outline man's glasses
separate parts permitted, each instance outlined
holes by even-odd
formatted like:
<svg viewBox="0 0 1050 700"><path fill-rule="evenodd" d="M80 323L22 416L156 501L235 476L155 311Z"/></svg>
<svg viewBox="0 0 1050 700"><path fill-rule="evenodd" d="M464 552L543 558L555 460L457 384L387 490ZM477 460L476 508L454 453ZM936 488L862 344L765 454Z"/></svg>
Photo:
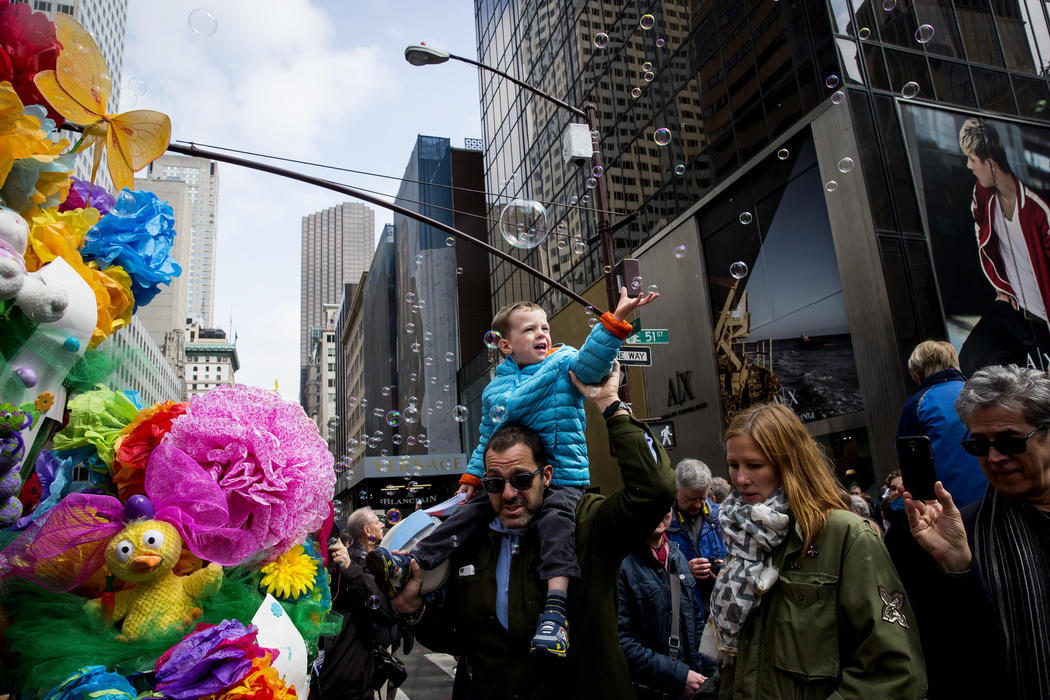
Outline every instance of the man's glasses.
<svg viewBox="0 0 1050 700"><path fill-rule="evenodd" d="M504 489L505 483L509 482L511 486L516 491L525 491L532 488L535 477L543 471L542 468L530 473L517 473L513 475L508 479L501 477L488 477L480 479L486 492L490 494L500 494Z"/></svg>
<svg viewBox="0 0 1050 700"><path fill-rule="evenodd" d="M1027 448L1027 441L1040 431L1047 427L1046 422L1038 426L1034 430L1024 437L1016 436L999 437L993 440L982 437L970 438L962 440L961 444L965 451L971 455L978 457L986 457L993 446L1002 455L1013 455L1024 453Z"/></svg>

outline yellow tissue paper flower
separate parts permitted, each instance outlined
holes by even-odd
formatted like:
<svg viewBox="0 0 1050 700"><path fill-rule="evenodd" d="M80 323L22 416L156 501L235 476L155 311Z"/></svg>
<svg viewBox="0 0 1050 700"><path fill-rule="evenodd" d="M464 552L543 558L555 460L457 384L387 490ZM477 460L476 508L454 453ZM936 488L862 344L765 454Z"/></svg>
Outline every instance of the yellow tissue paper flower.
<svg viewBox="0 0 1050 700"><path fill-rule="evenodd" d="M291 599L297 598L313 589L317 565L314 559L305 553L302 545L295 545L276 559L262 567L261 571L264 575L259 586L276 598Z"/></svg>
<svg viewBox="0 0 1050 700"><path fill-rule="evenodd" d="M93 208L78 209L62 212L53 207L41 211L29 219L30 230L25 259L27 270L31 272L38 270L41 266L57 257L68 257L61 252L75 251L80 248L87 233L101 218L100 212ZM61 245L54 236L64 239L66 246Z"/></svg>
<svg viewBox="0 0 1050 700"><path fill-rule="evenodd" d="M53 158L59 156L70 145L68 139L52 142L42 128L40 118L24 113L24 106L10 82L0 82L0 185L7 177L15 160L31 157Z"/></svg>

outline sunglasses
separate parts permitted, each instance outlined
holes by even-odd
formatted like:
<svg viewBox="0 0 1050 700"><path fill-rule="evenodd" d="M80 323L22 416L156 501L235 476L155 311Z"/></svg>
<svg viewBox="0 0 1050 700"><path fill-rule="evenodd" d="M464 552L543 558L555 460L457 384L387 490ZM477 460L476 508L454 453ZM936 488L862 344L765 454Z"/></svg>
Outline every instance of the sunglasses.
<svg viewBox="0 0 1050 700"><path fill-rule="evenodd" d="M978 457L986 457L993 446L1002 455L1013 455L1024 453L1027 448L1027 441L1040 431L1046 428L1048 424L1042 423L1026 436L1013 436L1001 437L991 440L984 437L970 438L962 440L961 444L965 451L971 455Z"/></svg>
<svg viewBox="0 0 1050 700"><path fill-rule="evenodd" d="M541 474L542 468L530 473L517 473L513 475L508 479L501 477L490 477L482 478L481 481L485 491L490 494L500 494L503 490L508 481L514 490L519 492L531 489L536 475Z"/></svg>

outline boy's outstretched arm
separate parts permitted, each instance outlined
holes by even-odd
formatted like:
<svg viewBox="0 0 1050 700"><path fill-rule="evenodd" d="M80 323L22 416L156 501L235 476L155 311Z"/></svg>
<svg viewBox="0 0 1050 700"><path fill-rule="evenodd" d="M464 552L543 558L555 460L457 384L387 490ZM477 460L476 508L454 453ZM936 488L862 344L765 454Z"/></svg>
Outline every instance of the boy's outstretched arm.
<svg viewBox="0 0 1050 700"><path fill-rule="evenodd" d="M578 352L568 365L567 369L573 371L585 384L597 384L608 374L620 348L622 343L632 332L632 326L626 321L626 317L637 308L653 302L659 297L659 293L647 293L636 298L628 298L626 288L622 286L616 310L602 314L601 323L596 325Z"/></svg>

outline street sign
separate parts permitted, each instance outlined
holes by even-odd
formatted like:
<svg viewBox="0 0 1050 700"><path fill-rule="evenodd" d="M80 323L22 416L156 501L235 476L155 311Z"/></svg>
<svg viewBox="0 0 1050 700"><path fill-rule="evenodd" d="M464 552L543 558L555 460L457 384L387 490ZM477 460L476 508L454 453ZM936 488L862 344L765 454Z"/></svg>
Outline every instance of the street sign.
<svg viewBox="0 0 1050 700"><path fill-rule="evenodd" d="M652 366L652 350L650 347L640 346L638 347L622 348L618 351L617 360L623 365Z"/></svg>
<svg viewBox="0 0 1050 700"><path fill-rule="evenodd" d="M647 425L660 443L666 449L671 449L676 447L676 441L674 425L673 421L653 421L647 423Z"/></svg>
<svg viewBox="0 0 1050 700"><path fill-rule="evenodd" d="M669 330L665 329L639 329L627 337L626 343L631 345L640 344L669 344Z"/></svg>

